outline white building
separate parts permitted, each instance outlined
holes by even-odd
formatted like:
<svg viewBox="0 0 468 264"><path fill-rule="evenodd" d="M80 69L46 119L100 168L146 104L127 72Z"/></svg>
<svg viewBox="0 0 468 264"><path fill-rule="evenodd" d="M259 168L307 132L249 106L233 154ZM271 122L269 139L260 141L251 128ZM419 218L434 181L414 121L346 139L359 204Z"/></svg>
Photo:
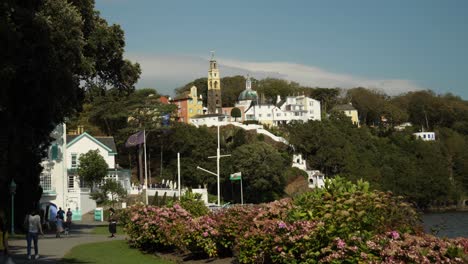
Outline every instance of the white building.
<svg viewBox="0 0 468 264"><path fill-rule="evenodd" d="M268 125L275 126L282 124L286 124L294 120L305 122L312 120L321 120L321 111L320 102L316 100L303 95L297 96L289 96L282 100L278 94L276 104L262 104L258 102L257 92L251 89L251 79L248 77L246 81L246 88L239 96L238 101L235 106L242 109L246 109L243 114L245 117L244 121L257 121L260 123Z"/></svg>
<svg viewBox="0 0 468 264"><path fill-rule="evenodd" d="M43 193L40 202L45 203L49 202L63 208L71 208L74 220L81 220L81 215L96 209L96 202L90 198L90 190L79 178L77 174L77 169L79 165L79 156L88 152L88 151L97 149L106 162L109 168L107 179L113 179L119 181L125 189L130 190L130 171L117 168L115 161L116 149L113 137L94 137L83 131L78 131L79 135L66 135L66 128L64 124L58 126L51 135L56 139L51 145L48 158L42 164L44 169L40 177L40 184L43 189Z"/></svg>
<svg viewBox="0 0 468 264"><path fill-rule="evenodd" d="M420 139L424 141L435 141L435 132L417 132L412 134L418 139Z"/></svg>
<svg viewBox="0 0 468 264"><path fill-rule="evenodd" d="M302 154L294 154L293 156L293 160L292 167L295 167L302 170L306 172L308 176L308 184L309 188L321 188L325 186L325 176L318 170L309 170L307 169L306 160L302 158Z"/></svg>

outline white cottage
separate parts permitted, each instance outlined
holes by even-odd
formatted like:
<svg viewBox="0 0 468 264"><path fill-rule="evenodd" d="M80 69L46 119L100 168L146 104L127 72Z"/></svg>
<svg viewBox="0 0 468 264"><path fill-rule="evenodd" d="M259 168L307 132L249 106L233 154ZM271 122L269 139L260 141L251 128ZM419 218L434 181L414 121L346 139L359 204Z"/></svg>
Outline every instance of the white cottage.
<svg viewBox="0 0 468 264"><path fill-rule="evenodd" d="M119 181L127 190L131 190L130 183L130 171L120 169L116 166L115 157L117 153L115 143L113 137L94 137L84 131L78 135L65 135L66 130L65 125L60 125L52 134L56 139L51 145L48 159L43 162L44 169L41 175L41 185L43 189L43 195L41 199L41 203L49 202L53 203L62 208L71 208L74 220L80 220L82 214L86 213L95 209L96 205L95 201L90 198L90 189L81 181L77 172L79 164L79 156L86 153L91 150L99 150L99 152L106 162L109 168L107 179L113 179Z"/></svg>
<svg viewBox="0 0 468 264"><path fill-rule="evenodd" d="M435 132L417 132L412 134L418 139L420 139L424 141L435 141L436 137L435 136Z"/></svg>

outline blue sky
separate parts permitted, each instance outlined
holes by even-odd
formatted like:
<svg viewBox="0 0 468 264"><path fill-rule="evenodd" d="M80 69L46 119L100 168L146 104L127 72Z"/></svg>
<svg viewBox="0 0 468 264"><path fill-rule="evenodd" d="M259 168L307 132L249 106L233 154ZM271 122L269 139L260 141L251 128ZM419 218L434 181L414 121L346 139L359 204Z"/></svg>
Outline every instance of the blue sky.
<svg viewBox="0 0 468 264"><path fill-rule="evenodd" d="M352 1L342 0L313 1L257 0L244 1L180 0L163 1L155 0L96 0L96 7L109 22L120 24L126 32L126 56L141 63L143 72L137 87L152 87L165 94L172 94L174 89L196 78L206 76L211 50L215 50L222 76L249 74L257 78L276 77L294 81L310 86L347 88L359 86L381 89L391 94L420 89L430 89L440 93L451 92L468 100L468 1L460 0L433 1L429 0L393 1L361 0Z"/></svg>

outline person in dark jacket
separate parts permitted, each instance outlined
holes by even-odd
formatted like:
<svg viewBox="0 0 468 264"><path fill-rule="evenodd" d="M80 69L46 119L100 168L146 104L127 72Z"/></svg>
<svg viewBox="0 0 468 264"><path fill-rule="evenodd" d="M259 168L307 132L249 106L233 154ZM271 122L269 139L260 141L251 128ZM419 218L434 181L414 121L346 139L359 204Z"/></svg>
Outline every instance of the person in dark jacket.
<svg viewBox="0 0 468 264"><path fill-rule="evenodd" d="M113 208L110 208L109 211L110 211L109 218L109 231L111 234L111 238L115 237L115 233L117 232L117 217Z"/></svg>

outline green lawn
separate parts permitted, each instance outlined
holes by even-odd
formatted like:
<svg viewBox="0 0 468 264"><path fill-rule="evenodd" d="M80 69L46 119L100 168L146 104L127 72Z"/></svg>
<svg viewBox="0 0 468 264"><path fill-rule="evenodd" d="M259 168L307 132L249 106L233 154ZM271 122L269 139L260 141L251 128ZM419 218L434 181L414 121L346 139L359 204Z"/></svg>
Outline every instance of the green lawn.
<svg viewBox="0 0 468 264"><path fill-rule="evenodd" d="M112 263L113 264L125 264L129 263L136 264L140 263L161 264L170 264L174 263L149 254L144 254L138 250L130 248L124 240L116 240L114 241L104 242L85 244L75 247L68 253L65 256L62 263L69 264L83 263L106 264Z"/></svg>
<svg viewBox="0 0 468 264"><path fill-rule="evenodd" d="M108 225L100 225L102 226L97 226L93 229L92 234L97 234L102 235L102 234L106 235L110 235L110 234L108 230ZM124 235L123 228L121 225L117 225L117 235Z"/></svg>

